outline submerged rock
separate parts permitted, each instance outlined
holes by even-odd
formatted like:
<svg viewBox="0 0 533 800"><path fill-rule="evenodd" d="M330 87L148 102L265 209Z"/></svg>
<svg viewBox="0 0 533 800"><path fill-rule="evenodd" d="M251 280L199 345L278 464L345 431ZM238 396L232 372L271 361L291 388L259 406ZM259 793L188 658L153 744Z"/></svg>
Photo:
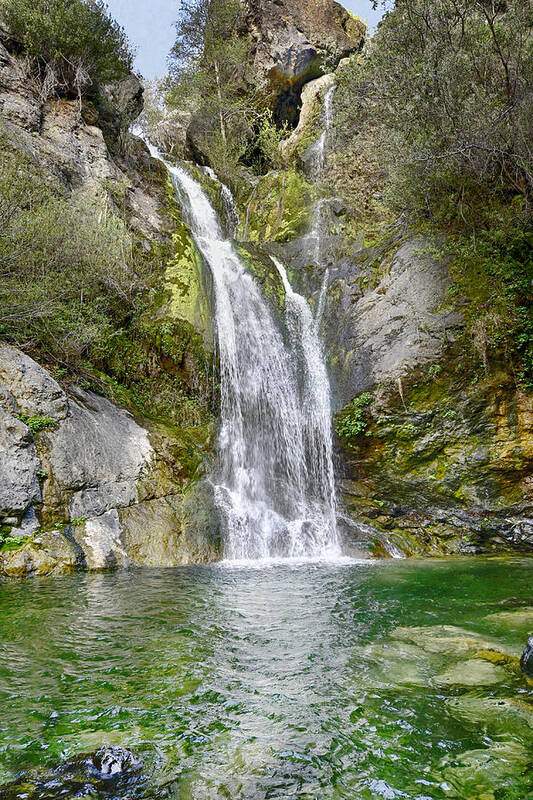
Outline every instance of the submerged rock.
<svg viewBox="0 0 533 800"><path fill-rule="evenodd" d="M478 725L482 724L487 726L495 733L512 732L516 734L518 727L533 729L533 705L522 699L514 697L503 698L463 695L459 697L451 697L446 699L446 708L452 715L471 723Z"/></svg>
<svg viewBox="0 0 533 800"><path fill-rule="evenodd" d="M497 684L503 682L507 676L505 670L482 659L471 659L459 663L433 678L431 682L438 686L487 686Z"/></svg>
<svg viewBox="0 0 533 800"><path fill-rule="evenodd" d="M141 797L144 791L145 779L142 773L142 762L129 750L119 747L104 746L94 753L75 756L50 770L31 774L25 773L16 780L0 788L0 800L15 800L22 797L26 800L53 800L57 798L91 797L106 798L132 798Z"/></svg>
<svg viewBox="0 0 533 800"><path fill-rule="evenodd" d="M527 607L518 609L511 611L498 612L487 616L485 620L500 627L510 628L515 630L520 629L529 628L533 629L533 607Z"/></svg>
<svg viewBox="0 0 533 800"><path fill-rule="evenodd" d="M506 652L506 648L498 642L483 637L475 632L455 626L445 625L435 625L437 626L402 627L396 628L392 633L393 638L412 642L422 649L432 653L439 653L460 656L470 653L474 655L476 651L487 650Z"/></svg>
<svg viewBox="0 0 533 800"><path fill-rule="evenodd" d="M491 792L495 787L504 785L505 780L522 772L527 766L529 762L529 755L525 747L514 740L511 739L495 743L486 749L479 749L466 751L456 756L449 756L444 759L442 765L446 796L463 800L467 798L474 800L487 800L496 796Z"/></svg>

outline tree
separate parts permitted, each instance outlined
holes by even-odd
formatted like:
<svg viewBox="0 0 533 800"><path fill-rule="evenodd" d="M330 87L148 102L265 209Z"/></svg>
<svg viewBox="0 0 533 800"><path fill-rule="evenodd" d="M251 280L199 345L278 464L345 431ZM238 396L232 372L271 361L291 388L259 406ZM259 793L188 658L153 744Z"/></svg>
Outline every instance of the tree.
<svg viewBox="0 0 533 800"><path fill-rule="evenodd" d="M522 195L529 204L533 193L533 4L519 0L397 0L394 9L386 13L371 44L363 67L355 71L352 92L351 114L354 121L365 117L378 127L381 153L390 170L398 197L406 199L401 188L410 187L410 203L417 199L426 207L449 191L458 210L465 212L473 193L490 183L492 188Z"/></svg>
<svg viewBox="0 0 533 800"><path fill-rule="evenodd" d="M166 99L169 108L178 108L196 112L195 126L211 162L227 173L245 154L253 137L254 127L262 121L266 113L265 97L260 87L254 86L248 78L246 66L249 52L249 42L244 32L242 4L236 0L183 0L176 25L177 35L169 60L170 74Z"/></svg>
<svg viewBox="0 0 533 800"><path fill-rule="evenodd" d="M74 92L79 95L93 86L124 77L132 70L133 53L124 30L109 16L105 3L100 0L0 0L0 13L11 35L33 60L34 71L41 80L45 97L53 93L66 94Z"/></svg>
<svg viewBox="0 0 533 800"><path fill-rule="evenodd" d="M492 362L504 362L522 384L533 389L533 262L531 255L533 236L533 4L530 0L399 0L388 9L362 60L353 63L341 76L336 98L336 151L343 154L337 160L337 186L348 187L353 197L365 191L364 202L371 215L382 211L422 228L445 232L453 282L452 296L466 323L465 346L472 346L486 371Z"/></svg>

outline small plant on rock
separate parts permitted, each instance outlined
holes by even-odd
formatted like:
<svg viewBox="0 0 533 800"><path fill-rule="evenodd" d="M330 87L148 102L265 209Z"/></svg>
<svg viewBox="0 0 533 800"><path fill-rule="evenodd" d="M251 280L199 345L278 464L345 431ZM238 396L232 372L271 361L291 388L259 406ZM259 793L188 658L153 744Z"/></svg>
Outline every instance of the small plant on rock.
<svg viewBox="0 0 533 800"><path fill-rule="evenodd" d="M335 424L335 429L338 436L342 439L348 440L366 431L368 424L368 408L372 401L372 393L366 392L355 398L352 402L338 417Z"/></svg>
<svg viewBox="0 0 533 800"><path fill-rule="evenodd" d="M21 414L17 417L35 434L36 434L46 429L55 429L57 426L57 422L51 417L46 415L42 416L32 416Z"/></svg>

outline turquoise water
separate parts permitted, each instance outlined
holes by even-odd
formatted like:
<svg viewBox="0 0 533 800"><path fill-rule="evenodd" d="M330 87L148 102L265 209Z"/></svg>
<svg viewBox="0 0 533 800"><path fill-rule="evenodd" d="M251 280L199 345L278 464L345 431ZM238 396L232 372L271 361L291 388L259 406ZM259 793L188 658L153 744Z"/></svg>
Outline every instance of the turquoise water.
<svg viewBox="0 0 533 800"><path fill-rule="evenodd" d="M252 799L283 798L373 800L379 798L517 800L533 798L533 693L507 656L519 656L533 625L533 561L460 559L440 561L286 565L257 569L219 566L66 577L0 585L0 781L9 781L24 771L49 768L73 754L94 751L104 743L126 746L143 759L147 797Z"/></svg>

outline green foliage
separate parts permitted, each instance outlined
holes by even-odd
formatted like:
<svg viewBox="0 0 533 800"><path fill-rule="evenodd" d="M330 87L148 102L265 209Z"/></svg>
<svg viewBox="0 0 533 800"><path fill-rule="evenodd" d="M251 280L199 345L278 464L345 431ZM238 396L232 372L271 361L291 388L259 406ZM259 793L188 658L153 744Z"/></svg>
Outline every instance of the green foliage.
<svg viewBox="0 0 533 800"><path fill-rule="evenodd" d="M452 255L451 273L454 281L453 292L465 318L467 334L486 373L491 362L502 358L515 367L517 380L526 388L533 389L533 224L522 217L514 217L507 212L494 219L491 226L474 234L457 236L449 247Z"/></svg>
<svg viewBox="0 0 533 800"><path fill-rule="evenodd" d="M78 385L104 393L117 403L136 408L139 412L185 426L204 425L210 420L213 398L212 359L205 354L200 334L185 320L154 319L154 310L165 302L165 292L160 288L167 265L173 258L172 247L163 243L147 252L135 243L124 221L118 217L101 197L89 196L67 199L41 177L29 161L0 147L0 337L15 344L49 366L60 381L75 380ZM122 184L109 184L117 202L121 201ZM36 432L44 423L39 418L24 420Z"/></svg>
<svg viewBox="0 0 533 800"><path fill-rule="evenodd" d="M493 3L479 0L398 0L393 11L385 15L361 65L352 67L344 116L350 130L363 131L362 138L371 133L378 157L388 173L387 199L393 207L455 220L477 219L479 199L489 191L527 196L533 191L533 145L529 128L533 104L530 87L533 81L533 6L520 0Z"/></svg>
<svg viewBox="0 0 533 800"><path fill-rule="evenodd" d="M177 36L170 57L170 70L165 98L167 108L190 111L194 115L190 131L198 157L207 161L221 174L231 178L241 163L261 174L281 164L280 140L286 135L286 130L275 125L268 103L269 99L264 86L259 86L250 73L250 41L244 33L244 5L238 0L184 0L180 6L179 18L176 24Z"/></svg>
<svg viewBox="0 0 533 800"><path fill-rule="evenodd" d="M17 417L35 434L47 429L53 429L57 427L57 422L51 417L46 415L44 416L30 416L23 414L21 414Z"/></svg>
<svg viewBox="0 0 533 800"><path fill-rule="evenodd" d="M273 113L268 107L254 113L255 121L253 128L253 137L243 157L243 161L253 169L256 174L264 174L273 169L281 169L284 165L281 149L281 142L288 137L289 131L287 123L281 126L276 125L273 117Z"/></svg>
<svg viewBox="0 0 533 800"><path fill-rule="evenodd" d="M433 379L437 377L441 372L443 367L439 364L434 364L429 367L428 372L429 377Z"/></svg>
<svg viewBox="0 0 533 800"><path fill-rule="evenodd" d="M67 200L37 172L29 160L2 149L0 157L0 335L25 349L40 352L48 361L75 369L94 346L109 336L116 321L127 318L135 306L137 291L145 285L147 277L137 270L145 265L134 259L133 242L124 222L108 210L103 202L96 197L86 195Z"/></svg>
<svg viewBox="0 0 533 800"><path fill-rule="evenodd" d="M201 112L196 121L196 135L197 143L210 162L223 172L230 172L246 149L249 127L246 119L243 86L243 65L246 55L246 42L238 35L244 10L238 0L184 0L180 6L179 16L176 26L177 35L169 60L170 72L166 102L169 107Z"/></svg>
<svg viewBox="0 0 533 800"><path fill-rule="evenodd" d="M452 306L463 313L466 324L464 344L474 370L480 361L486 372L503 361L523 386L532 387L531 252L533 177L533 142L530 125L533 111L533 5L519 0L492 3L481 0L399 0L385 15L363 58L353 62L341 73L336 98L337 111L334 130L335 155L330 177L333 188L348 197L361 213L384 225L398 218L422 230L444 232L451 241Z"/></svg>
<svg viewBox="0 0 533 800"><path fill-rule="evenodd" d="M18 550L28 542L31 537L27 536L11 536L10 529L6 526L2 526L0 529L0 552L9 552Z"/></svg>
<svg viewBox="0 0 533 800"><path fill-rule="evenodd" d="M92 86L123 77L132 70L133 54L124 31L108 14L106 4L101 0L1 0L0 11L12 36L19 41L25 51L33 58L46 95L54 93L67 94L73 91L79 94Z"/></svg>
<svg viewBox="0 0 533 800"><path fill-rule="evenodd" d="M101 383L99 389L120 404L134 407L145 416L170 422L181 427L201 426L210 422L213 402L213 387L211 381L212 362L205 353L200 335L190 324L183 320L153 319L148 313L136 319L128 330L117 331L97 348L94 354L94 362L102 370L94 375Z"/></svg>
<svg viewBox="0 0 533 800"><path fill-rule="evenodd" d="M335 429L338 436L342 439L349 440L366 431L368 424L368 408L372 402L373 398L371 393L365 392L355 398L347 408L336 418L335 425Z"/></svg>

